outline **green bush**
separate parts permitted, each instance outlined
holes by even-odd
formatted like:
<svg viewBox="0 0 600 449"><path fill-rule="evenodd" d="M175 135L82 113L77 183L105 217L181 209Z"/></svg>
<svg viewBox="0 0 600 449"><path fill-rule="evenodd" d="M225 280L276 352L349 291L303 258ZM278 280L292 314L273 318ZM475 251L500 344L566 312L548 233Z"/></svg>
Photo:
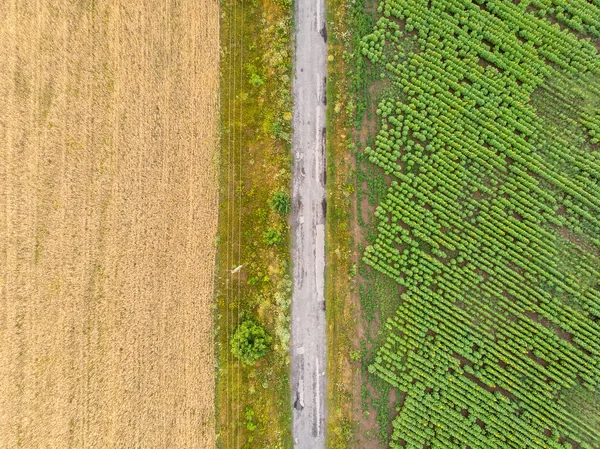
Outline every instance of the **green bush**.
<svg viewBox="0 0 600 449"><path fill-rule="evenodd" d="M270 201L270 205L273 210L281 215L286 215L290 212L291 208L291 200L290 195L286 192L280 191L276 191L273 195Z"/></svg>
<svg viewBox="0 0 600 449"><path fill-rule="evenodd" d="M254 410L251 406L247 406L245 412L246 423L246 427L248 431L253 431L257 428L257 424L255 420L254 419L255 415L255 411Z"/></svg>
<svg viewBox="0 0 600 449"><path fill-rule="evenodd" d="M264 82L261 77L257 74L256 73L252 73L250 79L250 83L255 87L259 87L263 85L265 83Z"/></svg>
<svg viewBox="0 0 600 449"><path fill-rule="evenodd" d="M269 228L264 232L263 236L263 240L265 244L270 245L276 245L280 243L282 239L282 236L280 231L274 228Z"/></svg>
<svg viewBox="0 0 600 449"><path fill-rule="evenodd" d="M271 340L271 337L261 325L252 319L246 319L237 328L230 342L232 354L239 358L245 365L251 365L257 360L263 357L268 352Z"/></svg>

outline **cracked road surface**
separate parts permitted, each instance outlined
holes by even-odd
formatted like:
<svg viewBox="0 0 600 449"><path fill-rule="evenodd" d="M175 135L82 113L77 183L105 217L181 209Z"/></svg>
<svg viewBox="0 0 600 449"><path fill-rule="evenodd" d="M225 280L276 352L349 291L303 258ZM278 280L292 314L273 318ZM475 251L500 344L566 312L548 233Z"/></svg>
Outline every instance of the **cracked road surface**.
<svg viewBox="0 0 600 449"><path fill-rule="evenodd" d="M296 0L295 39L296 44L293 87L294 103L294 133L292 147L293 153L292 216L293 245L292 249L294 286L292 297L292 313L291 336L293 426L294 448L299 449L321 449L325 447L326 345L326 333L324 291L324 226L326 210L325 187L326 178L325 153L325 126L327 39L324 0Z"/></svg>

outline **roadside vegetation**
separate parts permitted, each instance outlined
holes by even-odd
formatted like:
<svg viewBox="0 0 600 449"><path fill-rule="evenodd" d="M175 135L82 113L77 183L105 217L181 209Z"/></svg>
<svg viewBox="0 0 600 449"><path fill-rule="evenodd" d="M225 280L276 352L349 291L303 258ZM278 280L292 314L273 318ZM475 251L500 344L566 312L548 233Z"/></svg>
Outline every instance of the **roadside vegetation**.
<svg viewBox="0 0 600 449"><path fill-rule="evenodd" d="M289 372L289 310L291 295L288 218L290 206L291 154L291 3L283 1L259 0L251 2L229 1L222 3L221 32L222 54L221 101L221 166L216 316L217 448L291 448L291 414Z"/></svg>
<svg viewBox="0 0 600 449"><path fill-rule="evenodd" d="M354 447L367 448L386 447L390 415L389 411L391 390L388 385L368 372L368 365L379 340L379 323L392 313L397 288L394 282L380 275L361 261L359 255L374 236L371 212L379 197L385 195L385 183L370 174L375 170L359 150L374 131L374 111L371 98L379 92L373 86L378 78L377 68L369 66L360 53L361 38L370 32L373 22L370 11L374 8L371 3L362 1L347 2L332 0L327 3L329 41L327 134L328 182L327 199L328 207L326 248L327 252L326 285L328 332L328 447L338 449Z"/></svg>
<svg viewBox="0 0 600 449"><path fill-rule="evenodd" d="M328 238L328 307L330 358L330 447L499 447L595 448L599 447L598 392L600 377L600 238L600 150L598 146L600 97L599 10L593 3L550 1L384 1L372 5L355 2L330 5L329 130L329 200L330 220Z"/></svg>

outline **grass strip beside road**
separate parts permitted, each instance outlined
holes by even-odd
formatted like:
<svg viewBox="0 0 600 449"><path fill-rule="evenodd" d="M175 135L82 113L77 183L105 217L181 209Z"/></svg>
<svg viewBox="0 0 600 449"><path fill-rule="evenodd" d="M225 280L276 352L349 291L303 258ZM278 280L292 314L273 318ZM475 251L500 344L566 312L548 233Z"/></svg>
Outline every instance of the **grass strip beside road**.
<svg viewBox="0 0 600 449"><path fill-rule="evenodd" d="M328 421L327 426L327 447L331 449L341 449L349 447L354 438L356 424L353 420L354 386L357 381L355 367L349 358L352 348L352 336L355 330L359 313L352 301L352 291L354 284L351 274L357 262L354 239L351 228L355 197L353 177L354 163L350 149L353 111L347 108L351 78L347 77L348 65L344 57L350 46L344 38L348 36L347 19L348 12L344 0L328 0L327 5L328 48L327 119L327 199L325 295L327 307L327 338L328 350L327 373L328 377L327 390Z"/></svg>
<svg viewBox="0 0 600 449"><path fill-rule="evenodd" d="M327 161L327 197L328 211L326 228L326 291L328 330L328 449L362 448L370 449L387 447L390 416L390 390L366 371L372 355L372 348L377 346L379 326L390 313L389 299L397 293L397 287L380 276L360 260L364 246L368 242L373 230L372 206L384 186L365 182L365 169L362 149L367 141L372 138L375 124L373 111L374 99L378 93L375 80L380 77L359 53L360 37L371 31L373 3L368 1L329 0L327 5L329 44L328 81L327 92Z"/></svg>
<svg viewBox="0 0 600 449"><path fill-rule="evenodd" d="M216 311L215 318L216 348L217 448L292 448L289 373L289 309L291 292L288 219L269 208L269 201L276 191L289 192L291 177L291 53L290 32L292 24L291 3L267 0L250 2L233 1L222 2L221 31L222 63L221 94L222 128L220 162L220 189ZM252 318L264 326L271 337L270 350L266 356L252 365L243 365L231 353L230 340L239 323L247 318ZM231 274L241 264L241 269Z"/></svg>

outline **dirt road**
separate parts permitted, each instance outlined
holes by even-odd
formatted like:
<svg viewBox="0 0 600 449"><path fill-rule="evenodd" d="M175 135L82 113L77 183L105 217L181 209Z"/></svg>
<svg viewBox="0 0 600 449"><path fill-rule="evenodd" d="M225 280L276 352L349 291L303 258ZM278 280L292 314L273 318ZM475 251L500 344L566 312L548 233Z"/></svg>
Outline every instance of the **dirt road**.
<svg viewBox="0 0 600 449"><path fill-rule="evenodd" d="M114 448L214 448L213 280L218 190L217 184L219 57L219 6L216 0L101 2L58 0L0 1L0 147L0 448Z"/></svg>
<svg viewBox="0 0 600 449"><path fill-rule="evenodd" d="M324 0L300 0L296 2L295 27L295 75L293 87L294 100L293 177L293 207L292 212L294 280L294 289L292 299L292 368L293 436L296 449L319 449L325 447L325 401L326 333L324 291L324 224L326 211L325 190L325 123L327 38Z"/></svg>

